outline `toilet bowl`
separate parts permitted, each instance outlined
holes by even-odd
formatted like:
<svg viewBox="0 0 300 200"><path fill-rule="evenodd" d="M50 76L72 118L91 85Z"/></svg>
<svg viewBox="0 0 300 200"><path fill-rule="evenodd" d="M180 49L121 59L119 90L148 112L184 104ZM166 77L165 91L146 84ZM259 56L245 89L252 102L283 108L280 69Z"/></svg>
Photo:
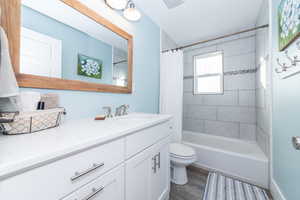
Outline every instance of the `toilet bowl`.
<svg viewBox="0 0 300 200"><path fill-rule="evenodd" d="M194 149L185 145L178 143L174 143L170 144L170 150L171 170L171 182L180 185L186 184L188 181L186 169L187 166L195 162L196 160L196 154Z"/></svg>

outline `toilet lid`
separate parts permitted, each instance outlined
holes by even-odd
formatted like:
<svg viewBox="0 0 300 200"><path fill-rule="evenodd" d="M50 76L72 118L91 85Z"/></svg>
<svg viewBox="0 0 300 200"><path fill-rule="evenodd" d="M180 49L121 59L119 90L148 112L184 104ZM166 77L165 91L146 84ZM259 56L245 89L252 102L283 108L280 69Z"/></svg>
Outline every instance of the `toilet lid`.
<svg viewBox="0 0 300 200"><path fill-rule="evenodd" d="M195 155L195 153L194 149L185 145L178 143L173 143L171 144L170 145L170 154L171 154L181 157L191 157Z"/></svg>

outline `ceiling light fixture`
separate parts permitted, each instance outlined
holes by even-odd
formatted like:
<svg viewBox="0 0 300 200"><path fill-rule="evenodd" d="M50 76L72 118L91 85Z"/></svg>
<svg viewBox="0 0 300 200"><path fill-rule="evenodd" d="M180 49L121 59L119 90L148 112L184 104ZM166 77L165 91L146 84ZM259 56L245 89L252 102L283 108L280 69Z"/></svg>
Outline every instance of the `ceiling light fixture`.
<svg viewBox="0 0 300 200"><path fill-rule="evenodd" d="M124 17L129 20L132 21L137 21L141 18L141 14L139 10L137 10L134 3L133 2L129 2L128 6L123 12Z"/></svg>
<svg viewBox="0 0 300 200"><path fill-rule="evenodd" d="M135 5L132 0L105 0L106 5L112 9L116 10L120 10L123 11L123 16L128 20L133 21L137 21L141 18L141 14L139 10L137 9L136 9Z"/></svg>
<svg viewBox="0 0 300 200"><path fill-rule="evenodd" d="M128 0L105 0L105 2L110 8L118 10L122 10L126 8L128 3Z"/></svg>

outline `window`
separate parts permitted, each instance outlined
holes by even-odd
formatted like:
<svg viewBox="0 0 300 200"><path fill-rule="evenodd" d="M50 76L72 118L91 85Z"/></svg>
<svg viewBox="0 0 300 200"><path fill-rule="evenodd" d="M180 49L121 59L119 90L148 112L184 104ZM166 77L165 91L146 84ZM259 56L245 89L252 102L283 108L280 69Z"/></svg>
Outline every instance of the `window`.
<svg viewBox="0 0 300 200"><path fill-rule="evenodd" d="M222 94L223 92L223 53L221 52L215 52L213 53L212 53L201 55L194 56L194 94Z"/></svg>

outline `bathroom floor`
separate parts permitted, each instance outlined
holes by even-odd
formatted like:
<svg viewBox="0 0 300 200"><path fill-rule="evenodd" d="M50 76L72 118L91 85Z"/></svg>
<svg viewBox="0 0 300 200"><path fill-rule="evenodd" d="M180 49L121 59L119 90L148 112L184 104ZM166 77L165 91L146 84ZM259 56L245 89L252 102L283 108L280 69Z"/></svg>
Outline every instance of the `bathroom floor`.
<svg viewBox="0 0 300 200"><path fill-rule="evenodd" d="M171 184L171 187L170 196L169 200L202 200L205 190L207 179L209 172L202 169L191 166L187 167L188 183L184 185L179 185ZM267 189L266 191L268 195L271 200L273 199L271 194Z"/></svg>
<svg viewBox="0 0 300 200"><path fill-rule="evenodd" d="M188 183L185 185L180 186L180 185L171 184L170 200L201 200L205 190L206 182L208 174L208 172L198 169L194 167L188 167L187 174L188 172Z"/></svg>

